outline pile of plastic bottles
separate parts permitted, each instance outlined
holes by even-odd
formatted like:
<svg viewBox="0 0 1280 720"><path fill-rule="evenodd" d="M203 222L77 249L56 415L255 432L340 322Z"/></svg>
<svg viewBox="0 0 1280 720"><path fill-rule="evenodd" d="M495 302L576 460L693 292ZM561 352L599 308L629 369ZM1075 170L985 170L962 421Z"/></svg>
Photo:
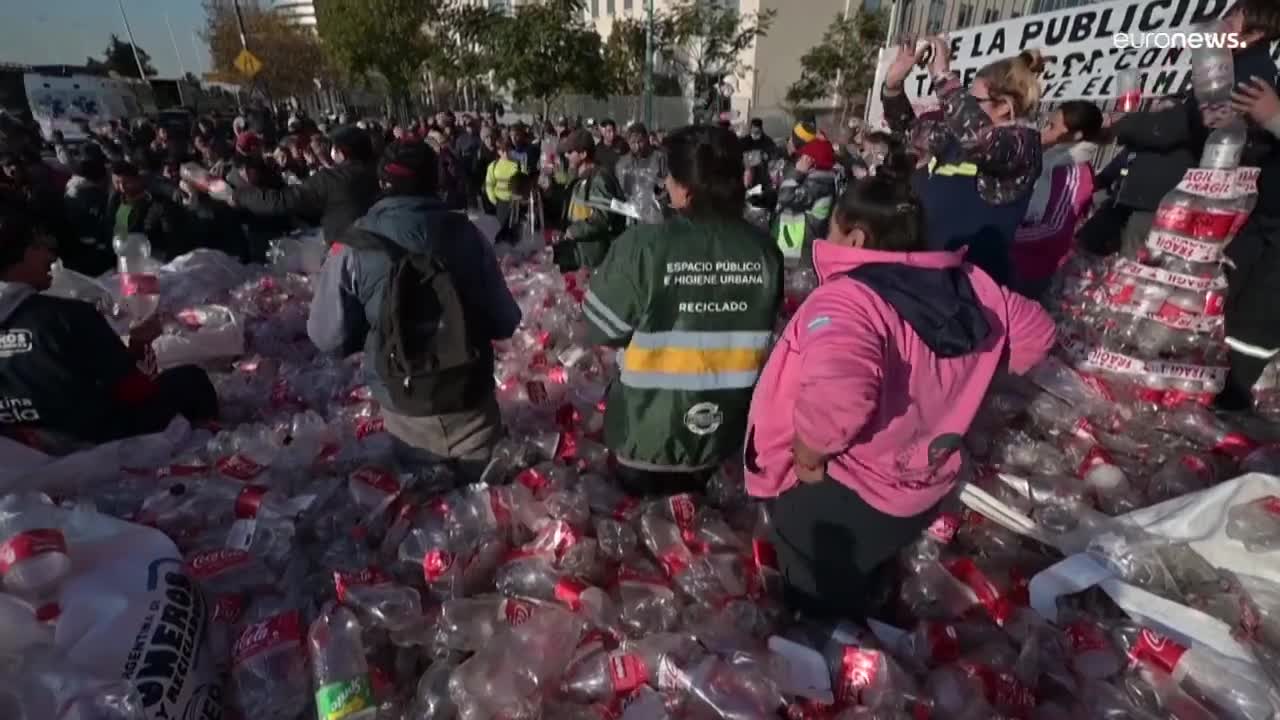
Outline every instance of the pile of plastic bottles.
<svg viewBox="0 0 1280 720"><path fill-rule="evenodd" d="M503 272L526 317L515 337L501 345L495 380L508 432L479 484L461 486L448 467L401 464L365 382L362 361L319 358L305 336L310 284L304 275L189 257L157 270L159 311L177 317L197 306L226 306L245 330L246 354L210 367L223 404L222 426L203 429L163 463L146 463L59 501L157 528L175 541L210 610L207 648L225 677L225 716L266 720L504 720L987 717L1263 718L1274 689L1256 668L1156 634L1088 595L1051 625L1027 607L1027 580L1057 557L951 504L921 539L906 550L875 606L902 631L800 621L782 612L766 509L745 496L740 474L729 467L714 476L704 496L679 495L647 501L626 496L611 478L612 461L601 441L604 390L616 371L613 354L587 345L580 307L588 278L556 273L545 250L505 258ZM973 453L991 468L1025 477L1025 494L984 475L976 481L1047 527L1069 530L1230 477L1239 462L1274 468L1269 452L1192 404L1176 409L1116 402L1064 363L1048 363L1028 382L997 387L969 439ZM46 645L59 617L58 590L75 567L57 526L26 496L0 501L0 622L31 629L29 647ZM0 690L3 717L150 720L129 684L51 671L62 661L45 652L0 661L3 678L58 677L62 689L33 698ZM1280 652L1280 589L1227 581L1167 552L1158 558L1171 581L1161 591L1229 614L1256 639L1256 653ZM1233 536L1261 550L1280 546L1280 519L1261 503L1233 510ZM1097 552L1152 589L1153 544L1134 542ZM802 660L772 650L781 638L814 650L818 682L805 683ZM789 311L814 287L812 272L790 271L787 284ZM1200 568L1194 583L1179 573Z"/></svg>
<svg viewBox="0 0 1280 720"><path fill-rule="evenodd" d="M1242 126L1215 131L1206 147L1200 168L1188 170L1181 183L1162 200L1145 245L1107 261L1078 259L1062 274L1057 300L1064 345L1076 356L1076 364L1115 388L1115 393L1145 402L1173 406L1188 400L1208 404L1222 388L1226 375L1226 350L1223 320L1226 280L1222 270L1223 252L1248 217L1256 198L1257 169L1237 167L1245 139Z"/></svg>

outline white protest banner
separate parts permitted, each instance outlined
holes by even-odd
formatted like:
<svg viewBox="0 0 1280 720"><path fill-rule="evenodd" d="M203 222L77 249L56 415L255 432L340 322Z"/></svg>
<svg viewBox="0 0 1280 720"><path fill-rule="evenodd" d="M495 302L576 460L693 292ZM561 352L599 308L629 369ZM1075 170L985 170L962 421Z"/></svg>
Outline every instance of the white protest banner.
<svg viewBox="0 0 1280 720"><path fill-rule="evenodd" d="M1173 44L1166 35L1145 42L1166 47L1119 47L1115 39L1119 33L1138 40L1147 34L1187 31L1215 19L1229 7L1232 0L1114 0L954 31L947 34L951 46L952 70L959 73L966 87L982 67L994 61L1013 56L1026 49L1039 49L1048 61L1042 80L1043 102L1052 103L1081 99L1102 103L1117 96L1116 75L1119 70L1138 70L1144 97L1159 97L1191 92L1190 58L1193 52L1181 37ZM905 82L905 91L919 113L937 107L928 70L915 67ZM871 127L883 127L883 116L879 93L897 48L883 48L880 53L875 82L869 98L867 120Z"/></svg>

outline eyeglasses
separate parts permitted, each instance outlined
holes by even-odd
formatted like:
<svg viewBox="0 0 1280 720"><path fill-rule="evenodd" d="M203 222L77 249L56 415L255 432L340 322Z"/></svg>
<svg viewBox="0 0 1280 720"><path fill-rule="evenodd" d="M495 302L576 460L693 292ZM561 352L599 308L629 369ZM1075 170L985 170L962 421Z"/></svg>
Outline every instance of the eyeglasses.
<svg viewBox="0 0 1280 720"><path fill-rule="evenodd" d="M985 97L975 95L971 96L979 103L989 103L995 101L990 97Z"/></svg>

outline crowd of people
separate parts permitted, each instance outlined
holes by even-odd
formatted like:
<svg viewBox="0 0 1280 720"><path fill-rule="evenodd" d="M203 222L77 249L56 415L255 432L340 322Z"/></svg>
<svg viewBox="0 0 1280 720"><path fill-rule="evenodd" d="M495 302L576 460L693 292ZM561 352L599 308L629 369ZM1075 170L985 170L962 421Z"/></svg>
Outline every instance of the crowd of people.
<svg viewBox="0 0 1280 720"><path fill-rule="evenodd" d="M95 276L113 267L112 238L141 231L162 261L203 246L261 263L269 239L298 226L320 226L331 251L316 282L307 333L321 352L364 352L374 394L407 462L450 462L476 478L503 431L493 383L493 343L513 336L522 318L499 269L495 245L519 242L524 228L543 222L561 271L592 270L582 306L593 342L620 349L620 375L609 391L604 436L625 486L641 496L698 488L715 468L741 454L751 494L774 500L779 554L792 604L825 615L856 607L868 578L925 527L963 475L962 439L997 374L1026 372L1052 349L1055 325L1036 301L1079 238L1084 251L1113 252L1149 230L1156 203L1195 162L1210 130L1194 97L1121 118L1083 101L1066 102L1041 118L1043 60L1035 50L990 63L964 88L950 66L947 41L934 37L925 55L912 42L898 49L880 92L890 131L822 131L812 119L800 119L780 146L753 120L741 138L725 125L652 132L642 125L569 120L504 126L494 114L439 114L399 123L315 121L298 114L279 124L270 114L201 118L190 127L110 124L73 150L54 144L69 178L41 157L42 147L10 124L0 160L0 408L6 433L37 443L54 434L89 443L156 429L177 413L199 421L217 416L216 398L196 367L147 378L133 362L154 326L136 327L126 348L97 314L77 303L43 298L55 255L68 267ZM1280 12L1270 0L1239 0L1224 20L1250 42L1236 53L1237 109L1250 123L1244 163L1261 167L1258 207L1234 243L1226 315L1232 355L1224 408L1241 409L1262 368L1280 348L1280 328L1267 313L1270 291L1280 280L1278 185L1280 108L1268 42L1280 38ZM774 342L787 265L814 268L820 283ZM903 90L904 78L926 61L941 109L918 117ZM660 198L666 217L659 223L636 223L614 209L643 190ZM1096 148L1115 138L1125 147L1115 167L1094 172ZM197 163L215 180L202 186L183 179L186 164ZM489 237L467 215L491 217L498 230ZM431 302L448 323L422 317Z"/></svg>

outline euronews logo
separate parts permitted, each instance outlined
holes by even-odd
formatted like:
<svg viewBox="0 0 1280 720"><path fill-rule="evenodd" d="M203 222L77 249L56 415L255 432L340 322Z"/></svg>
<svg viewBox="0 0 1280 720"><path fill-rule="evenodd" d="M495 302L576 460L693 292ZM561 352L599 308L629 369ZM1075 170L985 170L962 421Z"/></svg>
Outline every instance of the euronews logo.
<svg viewBox="0 0 1280 720"><path fill-rule="evenodd" d="M1194 50L1205 49L1221 49L1236 50L1246 47L1247 43L1239 33L1228 33L1185 31L1170 32L1116 33L1113 37L1114 48L1123 49L1190 49Z"/></svg>

